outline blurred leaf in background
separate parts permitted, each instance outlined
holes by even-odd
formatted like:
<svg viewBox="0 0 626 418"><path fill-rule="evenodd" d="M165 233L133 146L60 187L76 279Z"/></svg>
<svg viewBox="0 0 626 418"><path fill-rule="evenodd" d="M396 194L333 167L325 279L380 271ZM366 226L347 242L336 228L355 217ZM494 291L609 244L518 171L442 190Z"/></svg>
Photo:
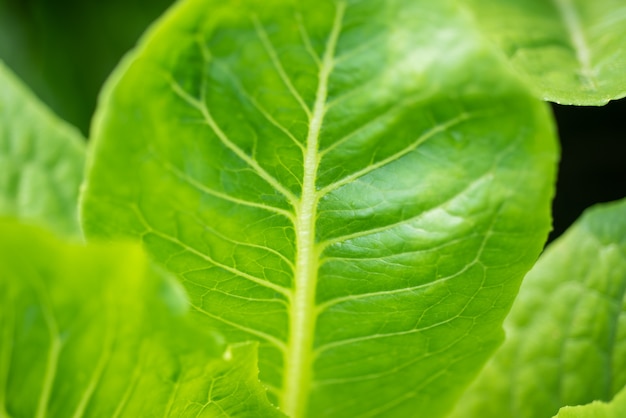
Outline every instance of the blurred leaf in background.
<svg viewBox="0 0 626 418"><path fill-rule="evenodd" d="M104 2L87 2L80 0L0 0L0 56L34 91L44 101L60 116L87 134L91 117L96 103L96 98L103 82L125 52L132 48L139 36L151 22L163 12L173 1L169 0L111 0Z"/></svg>

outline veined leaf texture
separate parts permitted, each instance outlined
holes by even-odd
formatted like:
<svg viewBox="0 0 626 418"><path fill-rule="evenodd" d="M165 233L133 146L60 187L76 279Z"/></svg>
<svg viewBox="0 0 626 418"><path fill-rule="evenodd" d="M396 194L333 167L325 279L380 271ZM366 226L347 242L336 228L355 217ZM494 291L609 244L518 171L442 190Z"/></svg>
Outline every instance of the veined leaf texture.
<svg viewBox="0 0 626 418"><path fill-rule="evenodd" d="M545 105L531 97L452 1L239 1L188 0L179 4L153 27L108 83L94 125L94 146L82 206L83 225L88 237L140 237L153 258L185 285L198 323L221 332L230 342L258 341L260 378L280 410L293 417L406 417L418 410L431 417L442 416L503 338L501 326L522 278L538 256L550 226L550 206L557 153L552 123Z"/></svg>

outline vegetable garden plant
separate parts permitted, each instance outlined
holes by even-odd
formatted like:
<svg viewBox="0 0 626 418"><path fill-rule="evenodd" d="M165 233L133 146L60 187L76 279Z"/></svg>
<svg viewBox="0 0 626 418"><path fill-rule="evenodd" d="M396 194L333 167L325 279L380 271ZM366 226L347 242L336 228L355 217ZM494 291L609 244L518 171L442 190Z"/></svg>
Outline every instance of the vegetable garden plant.
<svg viewBox="0 0 626 418"><path fill-rule="evenodd" d="M559 153L552 116L545 101L595 106L626 95L626 5L620 0L517 0L494 2L483 0L272 0L183 0L155 24L113 73L102 92L86 150L78 131L52 115L5 67L0 67L0 323L0 417L483 417L626 417L626 200L594 207L540 256L551 225L550 208Z"/></svg>

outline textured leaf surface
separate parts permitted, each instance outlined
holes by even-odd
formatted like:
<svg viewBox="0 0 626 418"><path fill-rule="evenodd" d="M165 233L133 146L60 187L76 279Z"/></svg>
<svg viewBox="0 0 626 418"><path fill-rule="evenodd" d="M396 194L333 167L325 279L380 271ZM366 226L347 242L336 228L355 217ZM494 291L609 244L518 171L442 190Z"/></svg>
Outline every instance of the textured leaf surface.
<svg viewBox="0 0 626 418"><path fill-rule="evenodd" d="M430 417L440 416L502 339L501 325L522 277L538 255L547 232L556 152L551 122L543 104L527 96L488 51L451 2L412 1L287 1L226 3L209 0L184 1L159 23L109 84L95 127L95 149L83 202L84 227L90 236L140 236L153 256L183 282L201 323L220 329L231 341L259 340L261 377L282 409L293 417L326 417L411 416L417 408Z"/></svg>
<svg viewBox="0 0 626 418"><path fill-rule="evenodd" d="M189 325L185 311L188 305L178 285L149 269L140 247L127 245L91 245L87 247L63 243L39 230L0 220L0 403L0 416L14 418L37 417L273 417L282 416L269 402L259 382L254 343L230 347L226 352L218 337Z"/></svg>
<svg viewBox="0 0 626 418"><path fill-rule="evenodd" d="M611 402L608 403L596 401L586 405L578 406L573 407L569 406L561 408L555 418L621 418L626 416L626 389L622 389Z"/></svg>
<svg viewBox="0 0 626 418"><path fill-rule="evenodd" d="M550 246L537 264L524 280L520 293L505 324L507 339L456 407L456 417L527 417L550 416L556 413L561 406L586 404L595 400L610 400L626 383L626 303L624 296L626 289L626 199L616 203L600 205L590 210L561 238Z"/></svg>
<svg viewBox="0 0 626 418"><path fill-rule="evenodd" d="M611 100L626 96L626 49L623 42L626 37L626 4L621 0L523 0L509 1L469 0L470 7L481 29L499 46L509 59L514 68L527 78L540 97L557 103L583 105L602 105Z"/></svg>
<svg viewBox="0 0 626 418"><path fill-rule="evenodd" d="M49 226L63 233L78 235L80 230L78 225L77 212L79 186L83 177L84 157L84 141L78 131L56 117L0 62L0 215L10 215Z"/></svg>

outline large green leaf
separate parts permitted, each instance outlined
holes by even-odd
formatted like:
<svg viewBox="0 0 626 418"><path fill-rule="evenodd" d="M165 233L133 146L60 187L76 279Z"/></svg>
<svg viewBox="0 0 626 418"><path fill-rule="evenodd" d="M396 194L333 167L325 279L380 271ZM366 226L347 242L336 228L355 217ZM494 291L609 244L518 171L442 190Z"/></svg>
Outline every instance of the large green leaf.
<svg viewBox="0 0 626 418"><path fill-rule="evenodd" d="M294 417L413 416L416 409L433 418L443 413L502 339L501 325L522 277L536 259L549 229L549 206L557 151L551 121L543 104L528 96L488 51L452 2L412 1L240 1L192 0L180 3L149 34L108 85L95 125L95 146L82 206L84 226L89 236L140 236L155 259L177 276L186 287L201 323L218 328L232 341L259 340L261 377L284 412Z"/></svg>
<svg viewBox="0 0 626 418"><path fill-rule="evenodd" d="M258 379L256 364L256 348L251 344L229 347L226 351L216 336L191 325L185 312L188 305L179 285L150 269L140 248L129 245L92 245L88 247L64 243L42 231L0 220L0 417L49 417L275 417L282 416L268 401Z"/></svg>
<svg viewBox="0 0 626 418"><path fill-rule="evenodd" d="M555 418L623 418L626 414L626 388L621 390L612 401L608 403L596 401L586 405L578 406L568 406L561 408Z"/></svg>
<svg viewBox="0 0 626 418"><path fill-rule="evenodd" d="M550 416L556 413L561 406L586 404L595 400L610 400L626 383L626 199L616 203L601 205L590 210L561 238L550 246L537 264L524 280L520 293L506 322L507 340L488 364L457 406L455 417L530 417Z"/></svg>
<svg viewBox="0 0 626 418"><path fill-rule="evenodd" d="M84 159L84 142L77 130L60 120L41 104L0 61L0 215L11 215L26 220L48 225L63 233L79 234L77 207L79 187L83 177Z"/></svg>
<svg viewBox="0 0 626 418"><path fill-rule="evenodd" d="M626 3L622 0L519 0L511 1L470 0L462 2L469 5L482 31L493 40L509 59L513 67L525 77L540 97L557 103L583 105L602 105L611 100L626 96L626 49L623 44L626 37Z"/></svg>

